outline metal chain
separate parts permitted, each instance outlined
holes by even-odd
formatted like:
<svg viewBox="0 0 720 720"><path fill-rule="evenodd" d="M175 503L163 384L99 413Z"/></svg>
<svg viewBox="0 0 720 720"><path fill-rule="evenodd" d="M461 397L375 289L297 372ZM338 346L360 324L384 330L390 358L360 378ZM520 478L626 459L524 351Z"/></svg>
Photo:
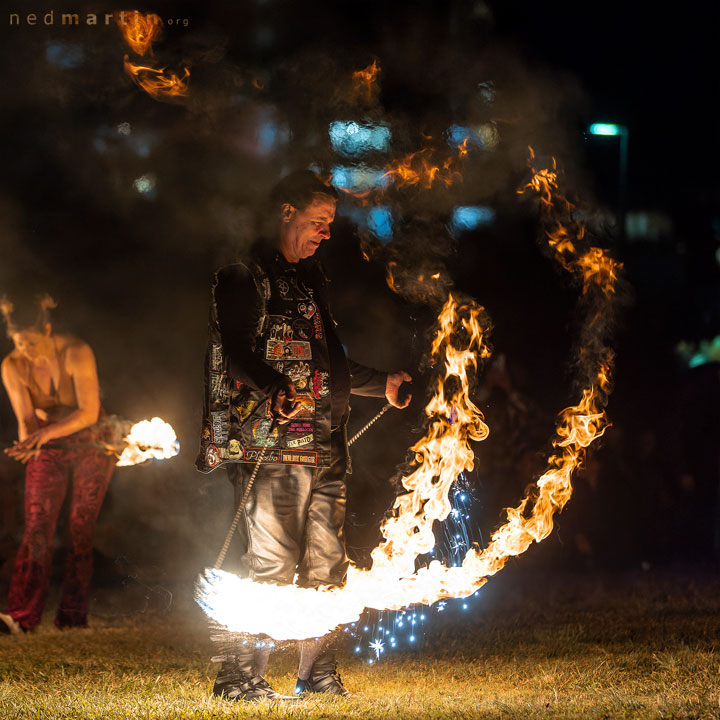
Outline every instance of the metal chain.
<svg viewBox="0 0 720 720"><path fill-rule="evenodd" d="M265 454L265 449L263 446L257 460L252 473L239 504L221 550L214 565L214 569L220 569L223 563L230 545L233 536L237 528L241 516L254 483ZM388 402L379 412L348 441L348 448L370 428L392 405Z"/></svg>
<svg viewBox="0 0 720 720"><path fill-rule="evenodd" d="M388 410L393 406L388 402L375 416L352 437L348 442L348 446L350 446L360 437Z"/></svg>

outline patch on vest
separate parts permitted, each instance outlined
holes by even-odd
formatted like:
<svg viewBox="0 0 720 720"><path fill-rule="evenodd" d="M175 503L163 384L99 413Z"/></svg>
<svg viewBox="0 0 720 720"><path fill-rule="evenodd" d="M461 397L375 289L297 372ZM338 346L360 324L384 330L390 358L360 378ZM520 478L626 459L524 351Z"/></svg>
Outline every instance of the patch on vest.
<svg viewBox="0 0 720 720"><path fill-rule="evenodd" d="M262 419L257 421L253 424L252 433L253 441L256 445L264 447L272 447L277 445L278 441L278 431L277 427L273 428L273 421L270 419Z"/></svg>
<svg viewBox="0 0 720 720"><path fill-rule="evenodd" d="M229 429L227 421L227 416L225 411L219 411L217 412L211 412L211 427L212 441L218 445L225 445L228 439Z"/></svg>
<svg viewBox="0 0 720 720"><path fill-rule="evenodd" d="M316 314L316 305L312 302L299 302L298 305L298 312L305 318L309 320L311 318Z"/></svg>
<svg viewBox="0 0 720 720"><path fill-rule="evenodd" d="M218 343L211 343L209 351L209 367L211 371L220 372L223 367L223 356L222 345Z"/></svg>
<svg viewBox="0 0 720 720"><path fill-rule="evenodd" d="M284 342L271 339L267 341L266 350L266 360L273 360L287 359L291 360L308 360L312 359L310 343L306 341L298 341Z"/></svg>
<svg viewBox="0 0 720 720"><path fill-rule="evenodd" d="M293 439L288 439L286 442L286 446L289 448L294 448L304 446L312 443L314 438L313 434L309 434Z"/></svg>
<svg viewBox="0 0 720 720"><path fill-rule="evenodd" d="M229 391L227 377L224 373L220 373L210 372L211 403L227 404L229 397Z"/></svg>

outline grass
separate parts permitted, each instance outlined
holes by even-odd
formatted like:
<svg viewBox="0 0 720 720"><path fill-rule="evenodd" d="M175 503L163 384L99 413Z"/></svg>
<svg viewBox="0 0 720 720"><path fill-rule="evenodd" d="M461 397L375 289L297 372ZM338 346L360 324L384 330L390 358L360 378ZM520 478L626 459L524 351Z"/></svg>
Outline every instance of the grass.
<svg viewBox="0 0 720 720"><path fill-rule="evenodd" d="M91 618L92 628L60 633L47 621L34 632L18 638L0 637L0 718L140 718L313 718L720 718L720 582L714 576L656 575L609 577L525 576L515 567L490 582L468 613L450 608L435 618L419 650L393 653L373 667L341 651L342 679L355 695L348 699L317 696L292 704L276 703L242 704L211 697L215 668L208 659L213 653L203 616L189 604L177 600L169 613L144 614L123 619ZM295 654L289 651L273 655L268 679L279 691L291 692L295 675Z"/></svg>

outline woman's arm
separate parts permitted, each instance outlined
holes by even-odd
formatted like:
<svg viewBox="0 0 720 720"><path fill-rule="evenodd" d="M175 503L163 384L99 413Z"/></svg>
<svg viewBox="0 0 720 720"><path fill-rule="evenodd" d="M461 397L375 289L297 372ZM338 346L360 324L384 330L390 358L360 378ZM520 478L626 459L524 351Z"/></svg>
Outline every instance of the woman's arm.
<svg viewBox="0 0 720 720"><path fill-rule="evenodd" d="M27 437L38 429L37 420L31 398L26 386L21 380L16 363L9 354L4 359L0 367L3 383L8 394L18 425L18 438L20 442L24 441Z"/></svg>
<svg viewBox="0 0 720 720"><path fill-rule="evenodd" d="M87 344L77 341L66 351L66 369L73 380L78 408L67 416L58 421L37 429L6 451L11 457L22 462L27 462L37 450L50 441L66 436L90 426L97 421L100 405L96 364L93 352Z"/></svg>
<svg viewBox="0 0 720 720"><path fill-rule="evenodd" d="M78 408L67 416L40 429L37 434L43 434L42 442L33 446L38 447L51 440L66 436L90 426L97 422L100 408L99 389L95 356L92 350L86 343L76 342L68 348L66 355L67 371L73 380Z"/></svg>

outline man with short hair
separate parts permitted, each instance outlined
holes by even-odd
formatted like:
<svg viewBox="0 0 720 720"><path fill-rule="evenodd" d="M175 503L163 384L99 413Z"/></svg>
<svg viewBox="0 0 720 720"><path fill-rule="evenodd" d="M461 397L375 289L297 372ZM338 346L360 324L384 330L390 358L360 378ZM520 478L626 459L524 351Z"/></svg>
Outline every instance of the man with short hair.
<svg viewBox="0 0 720 720"><path fill-rule="evenodd" d="M343 534L346 499L345 475L348 467L347 426L349 393L385 398L396 407L407 407L411 396L400 398L400 385L412 379L405 371L383 373L347 360L328 306L327 278L313 255L324 240L329 240L337 202L336 193L309 170L285 177L272 192L272 212L279 222L276 238L255 244L244 262L222 268L215 275L207 364L205 416L198 469L207 472L224 463L236 488L236 504L242 496L256 462L262 463L238 528L242 543L241 574L258 581L285 584L297 583L301 588L343 585L348 565ZM270 650L251 641L225 652L213 692L238 701L280 697L263 678ZM348 694L338 674L334 654L323 638L301 643L296 693Z"/></svg>

